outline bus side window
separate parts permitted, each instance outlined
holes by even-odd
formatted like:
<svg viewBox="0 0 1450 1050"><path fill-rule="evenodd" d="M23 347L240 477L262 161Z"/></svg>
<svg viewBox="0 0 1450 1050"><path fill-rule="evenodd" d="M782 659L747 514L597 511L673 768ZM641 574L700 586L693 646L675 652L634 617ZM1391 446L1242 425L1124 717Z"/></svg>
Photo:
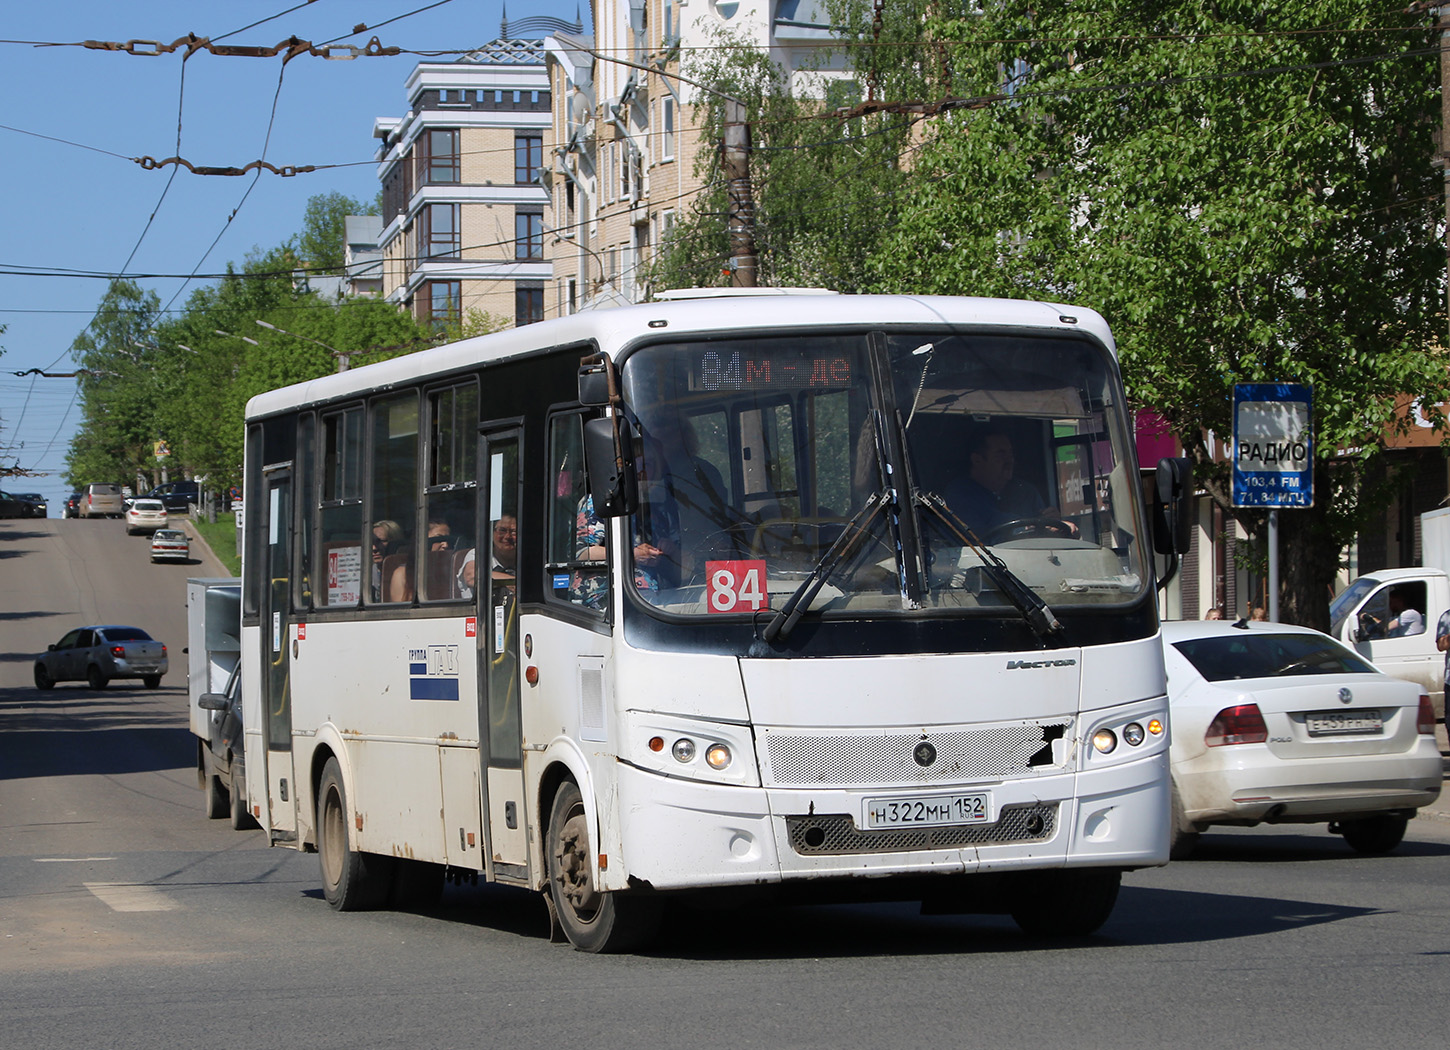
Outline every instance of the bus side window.
<svg viewBox="0 0 1450 1050"><path fill-rule="evenodd" d="M375 400L371 407L371 538L369 556L369 583L364 592L369 602L398 602L412 599L406 582L415 559L417 506L417 446L419 434L419 412L417 394L409 392Z"/></svg>
<svg viewBox="0 0 1450 1050"><path fill-rule="evenodd" d="M319 522L318 564L314 574L313 602L316 607L356 607L360 602L363 580L361 473L362 439L362 410L356 408L324 416L322 422L321 496Z"/></svg>
<svg viewBox="0 0 1450 1050"><path fill-rule="evenodd" d="M429 433L426 486L427 513L425 547L426 569L418 582L418 597L424 601L444 601L473 596L462 575L464 561L478 539L476 515L478 396L477 384L470 383L432 392L428 397L428 421Z"/></svg>
<svg viewBox="0 0 1450 1050"><path fill-rule="evenodd" d="M583 451L583 413L555 415L549 423L549 460L546 569L549 590L556 598L599 612L607 612L609 601L608 531L606 522L594 514L587 488Z"/></svg>

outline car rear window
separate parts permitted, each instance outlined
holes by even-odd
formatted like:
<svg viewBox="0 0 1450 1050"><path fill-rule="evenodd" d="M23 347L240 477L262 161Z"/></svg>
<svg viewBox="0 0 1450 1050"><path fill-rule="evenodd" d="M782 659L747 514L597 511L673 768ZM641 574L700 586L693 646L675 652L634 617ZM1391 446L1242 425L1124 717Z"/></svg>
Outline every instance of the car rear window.
<svg viewBox="0 0 1450 1050"><path fill-rule="evenodd" d="M89 491L94 495L120 495L120 486L111 484L98 484L91 484Z"/></svg>
<svg viewBox="0 0 1450 1050"><path fill-rule="evenodd" d="M1354 673L1369 674L1377 672L1370 664L1329 638L1309 635L1248 632L1241 635L1189 639L1172 644L1207 681L1300 676L1304 675Z"/></svg>
<svg viewBox="0 0 1450 1050"><path fill-rule="evenodd" d="M142 629L131 627L117 627L105 629L104 634L105 639L110 642L151 640L150 636Z"/></svg>
<svg viewBox="0 0 1450 1050"><path fill-rule="evenodd" d="M140 499L133 502L133 507L138 510L151 511L156 511L164 509L161 501L157 500Z"/></svg>
<svg viewBox="0 0 1450 1050"><path fill-rule="evenodd" d="M180 540L186 538L186 534L178 530L159 530L154 533L154 540L173 541Z"/></svg>

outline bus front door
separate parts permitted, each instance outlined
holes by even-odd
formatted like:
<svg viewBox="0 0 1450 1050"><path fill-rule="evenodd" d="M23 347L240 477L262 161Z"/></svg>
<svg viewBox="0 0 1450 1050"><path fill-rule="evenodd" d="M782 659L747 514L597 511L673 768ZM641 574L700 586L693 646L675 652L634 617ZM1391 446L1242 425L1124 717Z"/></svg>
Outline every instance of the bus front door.
<svg viewBox="0 0 1450 1050"><path fill-rule="evenodd" d="M266 778L270 836L273 842L295 842L297 833L296 802L297 791L292 768L292 724L290 702L289 604L291 545L291 471L283 469L267 473L265 515L266 540L263 552L265 586L260 587L262 642L265 666L261 690L267 716Z"/></svg>
<svg viewBox="0 0 1450 1050"><path fill-rule="evenodd" d="M477 571L480 627L477 636L479 662L481 743L483 765L483 802L488 837L487 862L490 877L504 881L527 881L527 827L523 776L520 707L521 698L517 590L519 536L522 531L518 429L483 432L480 461L485 464L487 483L479 487L487 539L477 549L488 556Z"/></svg>

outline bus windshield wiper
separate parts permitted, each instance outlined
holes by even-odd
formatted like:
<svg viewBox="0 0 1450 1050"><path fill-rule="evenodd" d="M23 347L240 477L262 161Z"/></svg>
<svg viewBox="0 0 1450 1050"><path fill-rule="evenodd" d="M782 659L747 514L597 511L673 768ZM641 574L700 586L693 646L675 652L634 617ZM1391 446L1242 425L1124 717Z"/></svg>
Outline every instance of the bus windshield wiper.
<svg viewBox="0 0 1450 1050"><path fill-rule="evenodd" d="M950 508L942 497L936 493L913 490L913 502L931 511L950 532L981 559L983 569L1006 598L1021 614L1030 627L1045 641L1058 645L1065 644L1063 637L1064 628L1048 605L1017 576L1010 569Z"/></svg>
<svg viewBox="0 0 1450 1050"><path fill-rule="evenodd" d="M813 569L775 614L765 628L762 636L767 643L788 635L840 563L854 554L863 539L870 535L869 527L884 510L890 499L889 493L884 490L870 495L864 504L850 520Z"/></svg>

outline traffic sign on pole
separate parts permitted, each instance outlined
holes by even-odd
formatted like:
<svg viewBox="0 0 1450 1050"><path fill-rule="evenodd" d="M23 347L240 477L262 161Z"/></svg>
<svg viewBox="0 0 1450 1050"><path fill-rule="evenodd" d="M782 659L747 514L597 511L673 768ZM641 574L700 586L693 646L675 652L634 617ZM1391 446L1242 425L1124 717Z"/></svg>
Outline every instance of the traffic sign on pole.
<svg viewBox="0 0 1450 1050"><path fill-rule="evenodd" d="M1233 408L1233 472L1232 501L1234 507L1283 508L1307 508L1313 506L1312 387L1300 384L1248 383L1235 385Z"/></svg>

